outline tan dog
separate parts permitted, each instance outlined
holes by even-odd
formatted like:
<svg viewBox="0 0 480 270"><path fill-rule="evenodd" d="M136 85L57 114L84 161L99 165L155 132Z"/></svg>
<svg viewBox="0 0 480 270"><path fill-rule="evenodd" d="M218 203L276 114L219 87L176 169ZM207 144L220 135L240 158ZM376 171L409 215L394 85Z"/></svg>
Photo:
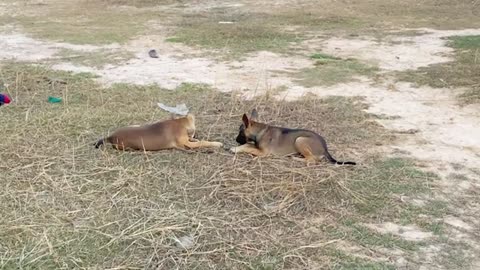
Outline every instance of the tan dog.
<svg viewBox="0 0 480 270"><path fill-rule="evenodd" d="M176 148L177 149L190 149L208 147L222 147L223 144L219 142L199 141L193 138L195 133L195 119L193 115L189 114L181 118L162 121L147 125L141 126L131 126L118 129L112 134L106 138L101 139L94 145L97 149L106 142L112 143L113 147L119 150L134 150L153 151Z"/></svg>
<svg viewBox="0 0 480 270"><path fill-rule="evenodd" d="M312 131L301 129L292 129L267 125L267 124L256 122L257 116L257 110L253 109L250 119L245 113L242 118L243 122L240 128L236 141L243 145L229 149L233 152L238 153L245 152L257 156L265 156L269 155L284 156L296 154L301 154L307 162L312 162L317 161L324 157L332 163L343 165L345 164L356 165L356 162L343 162L337 161L332 157L328 151L326 143L323 137ZM247 142L253 142L253 145Z"/></svg>

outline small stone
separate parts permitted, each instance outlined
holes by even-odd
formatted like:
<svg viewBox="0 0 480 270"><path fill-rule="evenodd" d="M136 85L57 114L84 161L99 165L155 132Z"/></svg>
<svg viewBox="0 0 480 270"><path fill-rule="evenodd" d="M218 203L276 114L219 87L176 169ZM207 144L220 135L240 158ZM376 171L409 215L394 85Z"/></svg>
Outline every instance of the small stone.
<svg viewBox="0 0 480 270"><path fill-rule="evenodd" d="M148 52L148 53L151 58L159 58L158 54L157 54L156 50L153 49Z"/></svg>

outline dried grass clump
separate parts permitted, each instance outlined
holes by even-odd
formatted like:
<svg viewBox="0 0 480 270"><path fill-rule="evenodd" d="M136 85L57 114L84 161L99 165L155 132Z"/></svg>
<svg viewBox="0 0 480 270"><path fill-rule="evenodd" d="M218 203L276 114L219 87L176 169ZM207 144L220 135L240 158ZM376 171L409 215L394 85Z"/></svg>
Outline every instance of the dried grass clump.
<svg viewBox="0 0 480 270"><path fill-rule="evenodd" d="M2 80L9 84L8 90L15 100L13 104L0 109L2 121L0 162L0 185L0 216L0 266L7 268L60 268L93 267L100 268L145 267L149 269L238 269L268 267L299 268L319 268L336 265L338 257L330 249L340 237L331 231L340 226L339 219L356 215L356 205L368 202L370 194L357 186L376 187L380 193L382 185L367 181L388 173L374 164L372 146L392 139L362 111L363 105L355 99L336 98L324 99L308 97L297 102L282 102L266 96L250 101L244 101L234 94L222 94L200 85L183 85L173 92L153 87L118 85L105 89L94 83L89 75L54 72L36 67L11 64L2 71ZM119 152L112 149L96 150L91 144L110 130L124 125L142 123L170 117L155 106L158 101L172 104L185 102L198 117L198 137L224 142L227 148L236 144L234 140L242 114L255 107L260 111L260 120L274 124L314 129L325 136L333 155L339 159L352 159L360 162L359 167L333 166L325 162L308 167L304 163L285 158L270 158L256 159L246 155L232 155L225 150L167 151L153 153ZM48 94L63 97L64 104L50 104L46 102ZM188 238L186 250L178 243Z"/></svg>

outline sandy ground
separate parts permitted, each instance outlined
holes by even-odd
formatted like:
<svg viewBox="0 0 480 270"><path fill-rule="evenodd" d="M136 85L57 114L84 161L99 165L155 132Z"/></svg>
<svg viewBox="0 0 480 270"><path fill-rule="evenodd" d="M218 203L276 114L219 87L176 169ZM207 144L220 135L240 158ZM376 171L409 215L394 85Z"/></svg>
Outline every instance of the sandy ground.
<svg viewBox="0 0 480 270"><path fill-rule="evenodd" d="M83 46L37 40L15 31L0 33L0 60L32 61L38 63L55 58L55 54L62 48L91 52L104 49L126 50L134 53L136 57L118 65L109 65L101 69L64 62L56 64L52 68L80 72L91 72L100 76L98 80L107 85L112 83L155 84L171 89L183 82L204 83L212 85L221 91L241 90L247 98L277 87L286 87L279 97L292 101L310 91L318 95L363 96L369 105L368 112L389 117L377 120L384 126L398 133L402 138L397 144L384 149L390 155L409 156L423 161L426 167L443 177L437 197L450 201L459 200L465 190L480 187L479 179L470 169L480 167L480 111L477 105L462 107L457 104L452 89L436 89L429 87L414 88L410 83L396 82L386 75L380 83L367 78L360 78L354 82L325 87L306 88L296 84L287 72L313 66L313 62L307 58L281 56L267 51L251 55L241 62L220 62L203 57L192 57L192 49L178 44L165 43L163 36L151 36L139 38L124 46L114 45L102 46ZM443 37L457 35L480 35L480 29L456 31L440 31L428 29L415 29L425 34L410 36L388 35L381 43L373 38L349 39L334 37L327 40L311 40L303 44L313 52L320 51L340 56L352 57L377 64L383 73L417 68L436 63L451 61L452 49L448 48ZM478 217L480 209L466 206L458 211L458 216L445 217L444 222L450 226L453 237L471 244L480 252L480 248L470 235L479 225ZM415 227L386 223L366 225L378 231L396 234L408 240L416 241L432 237L431 233L424 232ZM437 253L440 247L430 246L421 251L425 256ZM452 180L450 176L454 172L468 176L467 180ZM147 51L154 47L160 55L157 59L149 58ZM409 197L411 203L422 204L422 199ZM453 163L464 165L462 169L454 168ZM399 265L404 263L399 256Z"/></svg>

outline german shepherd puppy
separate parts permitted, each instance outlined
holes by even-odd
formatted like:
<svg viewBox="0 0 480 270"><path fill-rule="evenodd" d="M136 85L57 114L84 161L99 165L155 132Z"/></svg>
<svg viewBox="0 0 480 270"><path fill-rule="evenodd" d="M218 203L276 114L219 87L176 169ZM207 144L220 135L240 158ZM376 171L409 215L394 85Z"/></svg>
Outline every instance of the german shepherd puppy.
<svg viewBox="0 0 480 270"><path fill-rule="evenodd" d="M344 162L338 161L333 158L328 151L326 141L318 134L312 131L301 129L292 129L274 126L262 123L256 121L258 116L257 111L254 109L251 114L250 119L245 113L242 118L243 123L239 129L239 133L235 141L242 145L229 149L235 153L239 153L243 152L251 154L255 156L265 156L269 155L284 156L297 154L301 154L307 162L313 162L318 161L324 157L331 163L342 165L356 165L356 163L348 161Z"/></svg>
<svg viewBox="0 0 480 270"><path fill-rule="evenodd" d="M97 149L106 142L111 143L116 150L132 150L155 151L174 148L179 149L190 149L208 147L223 147L222 143L218 142L200 141L193 138L195 134L195 120L194 115L190 114L181 118L161 121L151 124L140 126L130 126L118 129L109 136L98 141L94 145Z"/></svg>

